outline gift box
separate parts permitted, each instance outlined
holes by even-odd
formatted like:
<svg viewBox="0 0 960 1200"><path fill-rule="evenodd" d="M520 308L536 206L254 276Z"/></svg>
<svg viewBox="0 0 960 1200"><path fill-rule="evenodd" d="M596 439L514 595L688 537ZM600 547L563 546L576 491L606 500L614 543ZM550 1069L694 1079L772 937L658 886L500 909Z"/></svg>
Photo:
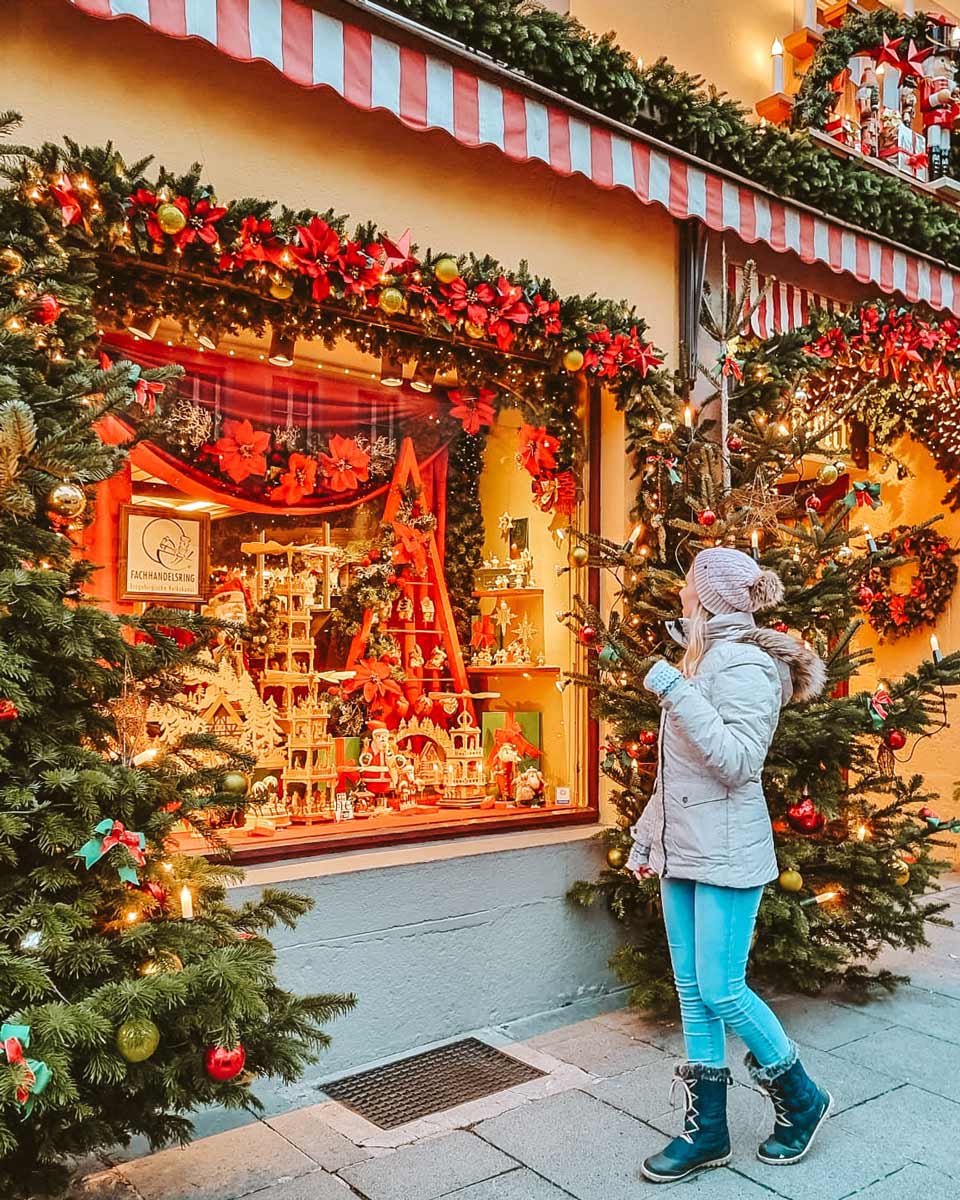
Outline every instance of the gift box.
<svg viewBox="0 0 960 1200"><path fill-rule="evenodd" d="M926 140L923 134L918 133L901 122L896 128L891 123L886 127L881 122L881 132L879 158L884 162L914 179L926 181L928 177L928 159L926 151Z"/></svg>
<svg viewBox="0 0 960 1200"><path fill-rule="evenodd" d="M848 116L836 116L827 121L824 127L824 132L843 144L852 147L859 148L861 139L860 123Z"/></svg>
<svg viewBox="0 0 960 1200"><path fill-rule="evenodd" d="M495 732L506 730L510 721L510 727L515 725L523 739L537 750L541 750L541 713L521 711L511 713L499 711L482 713L481 720L482 742L484 758L488 762L496 746ZM539 764L539 759L533 755L521 753L520 769Z"/></svg>

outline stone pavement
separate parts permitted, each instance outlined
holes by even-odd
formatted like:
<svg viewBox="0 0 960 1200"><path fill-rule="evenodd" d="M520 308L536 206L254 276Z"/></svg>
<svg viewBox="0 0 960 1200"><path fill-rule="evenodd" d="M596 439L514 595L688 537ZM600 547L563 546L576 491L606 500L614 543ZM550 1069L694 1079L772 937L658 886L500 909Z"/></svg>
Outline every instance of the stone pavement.
<svg viewBox="0 0 960 1200"><path fill-rule="evenodd" d="M532 1021L478 1034L547 1072L535 1081L385 1133L331 1100L202 1139L191 1146L125 1162L107 1162L77 1185L75 1200L461 1200L630 1200L655 1188L639 1179L637 1167L679 1124L667 1101L670 1076L683 1042L678 1025L616 1009L570 1025ZM788 1168L767 1167L753 1156L759 1133L772 1119L766 1100L748 1084L739 1043L730 1048L737 1085L729 1093L734 1155L731 1165L677 1185L683 1197L705 1200L957 1200L960 1185L960 877L951 876L944 891L956 929L931 929L931 947L917 954L889 954L884 964L912 975L912 985L860 1008L839 996L772 1000L812 1071L833 1091L836 1107L809 1159Z"/></svg>

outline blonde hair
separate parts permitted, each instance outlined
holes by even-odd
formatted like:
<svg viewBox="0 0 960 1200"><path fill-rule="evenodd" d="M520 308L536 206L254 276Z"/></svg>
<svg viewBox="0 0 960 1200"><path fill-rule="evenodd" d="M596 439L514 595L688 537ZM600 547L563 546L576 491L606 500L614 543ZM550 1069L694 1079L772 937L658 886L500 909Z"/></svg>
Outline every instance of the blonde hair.
<svg viewBox="0 0 960 1200"><path fill-rule="evenodd" d="M698 601L694 614L685 619L686 649L681 662L681 668L685 677L690 678L695 675L707 649L707 624L712 614Z"/></svg>

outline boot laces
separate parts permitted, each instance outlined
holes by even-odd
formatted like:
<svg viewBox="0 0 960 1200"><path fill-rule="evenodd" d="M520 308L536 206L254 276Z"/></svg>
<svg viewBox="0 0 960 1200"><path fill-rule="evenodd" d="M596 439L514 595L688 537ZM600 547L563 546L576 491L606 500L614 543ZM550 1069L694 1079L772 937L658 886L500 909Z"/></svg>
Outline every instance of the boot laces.
<svg viewBox="0 0 960 1200"><path fill-rule="evenodd" d="M684 1127L679 1136L689 1143L693 1143L693 1135L700 1131L698 1121L699 1114L696 1105L696 1095L688 1080L681 1075L674 1075L670 1090L670 1100L674 1113L681 1104L685 1112Z"/></svg>
<svg viewBox="0 0 960 1200"><path fill-rule="evenodd" d="M774 1086L770 1088L769 1093L773 1102L775 1111L775 1125L787 1128L791 1128L793 1124L788 1115L789 1111L786 1097L784 1093L780 1088Z"/></svg>

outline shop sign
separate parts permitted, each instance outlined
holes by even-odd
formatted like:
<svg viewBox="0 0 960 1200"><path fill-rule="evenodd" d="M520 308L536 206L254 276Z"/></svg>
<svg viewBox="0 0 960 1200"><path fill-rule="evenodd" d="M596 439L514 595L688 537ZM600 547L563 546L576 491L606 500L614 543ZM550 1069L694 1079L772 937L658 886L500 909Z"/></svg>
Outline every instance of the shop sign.
<svg viewBox="0 0 960 1200"><path fill-rule="evenodd" d="M123 600L203 602L209 574L210 519L206 514L183 515L174 510L126 505L121 508L120 521L119 599Z"/></svg>

